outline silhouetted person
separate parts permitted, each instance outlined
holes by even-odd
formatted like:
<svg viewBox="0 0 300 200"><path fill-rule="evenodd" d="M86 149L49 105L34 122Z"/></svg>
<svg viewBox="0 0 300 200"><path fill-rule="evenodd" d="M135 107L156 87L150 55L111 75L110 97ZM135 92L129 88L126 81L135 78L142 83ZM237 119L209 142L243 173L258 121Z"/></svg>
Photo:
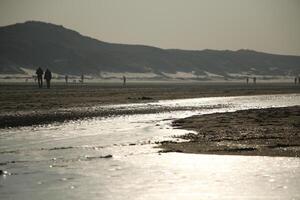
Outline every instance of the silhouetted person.
<svg viewBox="0 0 300 200"><path fill-rule="evenodd" d="M50 82L52 78L52 74L50 70L46 69L44 77L45 81L46 80L47 87L49 90L50 86Z"/></svg>
<svg viewBox="0 0 300 200"><path fill-rule="evenodd" d="M297 77L295 77L294 82L296 85L297 83Z"/></svg>
<svg viewBox="0 0 300 200"><path fill-rule="evenodd" d="M84 75L82 73L81 78L81 82L83 85L84 81Z"/></svg>
<svg viewBox="0 0 300 200"><path fill-rule="evenodd" d="M256 77L253 78L253 83L256 84Z"/></svg>
<svg viewBox="0 0 300 200"><path fill-rule="evenodd" d="M249 84L249 77L246 78L246 83Z"/></svg>
<svg viewBox="0 0 300 200"><path fill-rule="evenodd" d="M126 86L126 78L127 77L123 76L123 86Z"/></svg>
<svg viewBox="0 0 300 200"><path fill-rule="evenodd" d="M39 89L40 88L44 87L43 86L43 70L39 67L36 71L38 82Z"/></svg>
<svg viewBox="0 0 300 200"><path fill-rule="evenodd" d="M67 85L68 83L68 75L65 75L65 81Z"/></svg>

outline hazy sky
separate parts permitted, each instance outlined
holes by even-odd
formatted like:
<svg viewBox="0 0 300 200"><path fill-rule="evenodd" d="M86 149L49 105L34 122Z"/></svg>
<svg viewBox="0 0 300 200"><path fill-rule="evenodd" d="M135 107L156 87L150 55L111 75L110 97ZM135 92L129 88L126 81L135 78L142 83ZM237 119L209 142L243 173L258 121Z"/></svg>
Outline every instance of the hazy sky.
<svg viewBox="0 0 300 200"><path fill-rule="evenodd" d="M163 48L198 49L228 49L235 50L243 48L275 53L300 55L300 0L0 0L0 26L31 20L36 20L49 22L62 25L86 35L108 42L151 45Z"/></svg>

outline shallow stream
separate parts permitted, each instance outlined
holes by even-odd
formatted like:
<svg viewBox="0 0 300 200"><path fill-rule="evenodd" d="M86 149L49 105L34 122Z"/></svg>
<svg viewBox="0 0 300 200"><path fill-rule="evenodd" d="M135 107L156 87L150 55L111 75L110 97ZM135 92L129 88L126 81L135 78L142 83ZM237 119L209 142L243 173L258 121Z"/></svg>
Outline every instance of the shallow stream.
<svg viewBox="0 0 300 200"><path fill-rule="evenodd" d="M279 107L300 105L300 95L295 93L290 95L271 95L203 98L175 100L165 100L152 103L119 105L107 106L107 109L141 109L175 107L184 109L177 111L108 117L58 123L42 126L25 127L0 130L0 169L8 172L0 177L0 199L132 199L257 199L300 199L300 158L245 156L231 156L170 153L158 154L159 148L154 148L158 141L174 139L170 136L187 133L186 130L172 129L171 122L175 119L187 117L193 115L220 112L227 112L255 108Z"/></svg>

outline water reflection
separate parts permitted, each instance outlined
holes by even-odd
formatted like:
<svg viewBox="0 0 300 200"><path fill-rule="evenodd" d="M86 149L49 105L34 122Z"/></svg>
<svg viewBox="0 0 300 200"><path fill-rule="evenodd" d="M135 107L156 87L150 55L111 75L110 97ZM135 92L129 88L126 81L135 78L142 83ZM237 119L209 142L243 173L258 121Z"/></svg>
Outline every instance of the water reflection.
<svg viewBox="0 0 300 200"><path fill-rule="evenodd" d="M184 198L193 199L286 199L299 198L300 193L297 186L300 182L300 161L296 158L249 157L237 156L225 156L180 154L172 153L159 155L154 147L156 141L170 139L171 135L187 133L183 130L171 129L170 124L173 119L199 114L234 111L243 109L300 105L300 95L294 95L280 95L206 98L162 101L144 104L116 105L111 107L126 109L143 109L149 106L166 107L197 107L197 109L176 111L151 114L144 114L93 119L33 127L19 128L2 130L0 134L0 168L8 171L13 174L5 177L0 175L0 199L7 199L130 199L180 199Z"/></svg>

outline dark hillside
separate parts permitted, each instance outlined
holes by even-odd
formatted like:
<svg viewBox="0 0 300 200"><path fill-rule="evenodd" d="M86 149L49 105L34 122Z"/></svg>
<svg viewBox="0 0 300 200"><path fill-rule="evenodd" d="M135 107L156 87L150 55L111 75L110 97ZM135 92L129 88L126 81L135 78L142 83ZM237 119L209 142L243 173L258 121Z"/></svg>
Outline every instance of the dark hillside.
<svg viewBox="0 0 300 200"><path fill-rule="evenodd" d="M250 50L227 51L210 50L194 51L169 49L169 50L140 45L130 45L106 43L89 37L84 36L75 31L67 29L62 26L41 22L30 21L28 22L2 27L0 27L0 73L21 73L20 67L35 69L37 66L48 67L54 72L63 74L67 73L72 74L92 74L97 75L100 71L121 72L173 72L180 71L189 72L194 71L199 74L205 71L223 75L227 73L236 73L247 72L256 74L279 75L295 75L300 73L300 56L290 56L276 55L252 51Z"/></svg>

